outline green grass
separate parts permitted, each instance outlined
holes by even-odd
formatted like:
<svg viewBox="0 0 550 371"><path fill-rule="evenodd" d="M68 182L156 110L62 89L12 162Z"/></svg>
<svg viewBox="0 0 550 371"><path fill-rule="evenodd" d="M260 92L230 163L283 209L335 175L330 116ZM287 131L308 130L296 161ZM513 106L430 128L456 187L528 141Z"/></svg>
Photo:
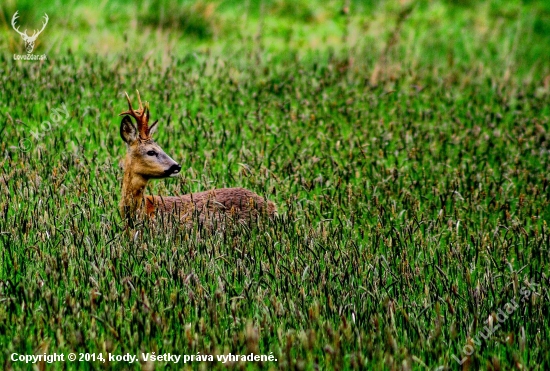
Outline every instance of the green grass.
<svg viewBox="0 0 550 371"><path fill-rule="evenodd" d="M36 5L8 2L0 6L6 22L0 43L0 298L0 362L2 369L31 369L30 365L11 362L10 354L79 353L212 355L227 354L274 354L278 362L232 364L229 369L387 369L520 369L549 369L550 125L550 43L545 32L550 8L543 2L418 1L401 7L396 3L352 1L349 16L339 2L251 2L166 2L163 14L153 0L135 8L129 2L71 3L68 17L55 1ZM187 229L162 218L141 226L138 234L128 236L118 210L122 172L118 163L126 151L119 135L120 112L126 109L123 92L137 89L151 105L153 119L160 119L156 142L182 166L182 177L153 182L149 194L176 195L222 187L244 186L278 203L280 216L276 221L209 234L197 227ZM48 54L46 62L13 61L13 53L24 53L22 40L8 26L15 8L20 10L22 24L34 24L45 10L51 19L34 52ZM94 362L54 363L45 369L153 370L153 364ZM476 344L488 318L514 299L519 306L488 339ZM226 369L221 362L170 365L160 362L155 369ZM462 367L454 360L469 343L475 350ZM533 282L532 294L525 295L526 282Z"/></svg>

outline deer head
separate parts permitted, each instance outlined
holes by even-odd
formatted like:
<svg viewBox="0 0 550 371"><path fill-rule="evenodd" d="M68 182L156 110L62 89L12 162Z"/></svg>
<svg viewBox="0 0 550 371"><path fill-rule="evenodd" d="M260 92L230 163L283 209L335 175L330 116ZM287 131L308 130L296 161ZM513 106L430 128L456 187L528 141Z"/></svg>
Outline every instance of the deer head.
<svg viewBox="0 0 550 371"><path fill-rule="evenodd" d="M16 27L16 21L18 17L18 10L13 16L11 22L13 29L24 39L26 51L29 55L34 50L35 42L40 33L44 30L47 24L49 19L47 14L44 15L45 22L44 22L41 30L35 30L32 36L28 36L26 28L24 32L20 32L18 27Z"/></svg>
<svg viewBox="0 0 550 371"><path fill-rule="evenodd" d="M120 130L120 134L122 138L127 144L127 152L124 164L125 173L130 173L132 178L137 178L137 183L145 183L150 179L158 179L173 176L177 176L181 170L181 166L165 153L154 141L151 136L154 132L157 126L158 120L149 127L149 121L150 115L148 102L143 105L138 91L139 108L136 110L133 109L129 96L125 92L129 109L118 116L124 116L121 123ZM135 126L130 117L135 119L137 126ZM130 182L135 183L131 179Z"/></svg>

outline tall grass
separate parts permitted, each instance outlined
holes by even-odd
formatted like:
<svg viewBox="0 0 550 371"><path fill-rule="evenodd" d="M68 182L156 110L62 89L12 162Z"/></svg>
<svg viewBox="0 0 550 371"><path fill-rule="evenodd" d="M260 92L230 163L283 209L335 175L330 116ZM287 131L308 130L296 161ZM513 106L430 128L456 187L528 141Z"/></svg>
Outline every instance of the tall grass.
<svg viewBox="0 0 550 371"><path fill-rule="evenodd" d="M289 27L277 13L283 2L265 2L273 17L256 18L252 1L248 20L227 35L171 41L130 45L140 30L129 27L126 39L107 56L95 55L93 49L68 52L66 38L48 51L49 61L36 63L14 62L11 55L1 54L0 179L0 345L0 363L4 369L31 369L10 359L11 353L27 354L83 352L93 353L274 354L278 362L231 364L236 369L430 369L442 365L450 369L508 369L513 367L543 370L549 368L548 338L550 181L549 104L548 66L541 57L548 46L533 29L543 3L518 4L516 14L492 1L478 5L419 2L405 12L389 3L360 6L351 1L351 12L321 18L339 7L331 3ZM128 236L118 210L122 171L117 163L124 154L117 114L125 109L123 93L137 88L150 103L153 117L161 122L155 141L182 165L182 177L152 183L149 194L176 195L228 186L244 186L278 203L281 216L275 221L209 234L196 227L188 229L160 216ZM156 365L98 362L39 364L48 369L153 369ZM496 324L498 311L515 299L519 306L492 335L476 344L489 318ZM218 363L157 364L156 369L225 369L227 365ZM218 3L214 16L231 21L240 5ZM327 29L339 30L337 41L327 37L328 47L313 47ZM147 25L161 34L172 26L160 16ZM40 48L63 33L51 18L51 33ZM277 23L292 31L286 44L274 29ZM137 20L142 10L123 3L105 3L104 7L129 7ZM475 349L460 367L452 355L462 359L468 343ZM70 118L59 120L51 114L65 105ZM184 41L192 39L198 49L184 50ZM354 7L373 14L354 15Z"/></svg>

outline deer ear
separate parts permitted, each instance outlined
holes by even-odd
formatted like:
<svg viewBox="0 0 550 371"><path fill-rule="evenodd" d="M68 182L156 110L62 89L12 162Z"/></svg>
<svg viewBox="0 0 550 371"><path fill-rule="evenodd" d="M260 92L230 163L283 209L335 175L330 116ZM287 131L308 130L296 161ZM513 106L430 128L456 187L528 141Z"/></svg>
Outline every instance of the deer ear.
<svg viewBox="0 0 550 371"><path fill-rule="evenodd" d="M158 120L156 120L149 128L149 134L150 136L157 130L158 126L157 127Z"/></svg>
<svg viewBox="0 0 550 371"><path fill-rule="evenodd" d="M121 137L125 142L129 144L133 142L137 139L137 130L130 117L126 116L121 120L120 133Z"/></svg>

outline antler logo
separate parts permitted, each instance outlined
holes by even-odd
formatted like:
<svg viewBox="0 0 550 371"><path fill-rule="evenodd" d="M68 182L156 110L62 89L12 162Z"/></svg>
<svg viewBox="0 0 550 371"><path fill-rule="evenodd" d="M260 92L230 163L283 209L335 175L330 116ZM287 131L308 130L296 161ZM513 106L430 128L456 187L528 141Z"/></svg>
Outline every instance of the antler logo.
<svg viewBox="0 0 550 371"><path fill-rule="evenodd" d="M34 30L34 32L30 37L27 33L27 29L23 32L19 32L19 27L16 27L16 21L18 17L18 10L13 16L11 22L13 29L24 39L26 51L29 55L33 52L35 44L36 39L45 28L47 24L49 19L47 14L44 15L45 22L44 22L41 30Z"/></svg>

